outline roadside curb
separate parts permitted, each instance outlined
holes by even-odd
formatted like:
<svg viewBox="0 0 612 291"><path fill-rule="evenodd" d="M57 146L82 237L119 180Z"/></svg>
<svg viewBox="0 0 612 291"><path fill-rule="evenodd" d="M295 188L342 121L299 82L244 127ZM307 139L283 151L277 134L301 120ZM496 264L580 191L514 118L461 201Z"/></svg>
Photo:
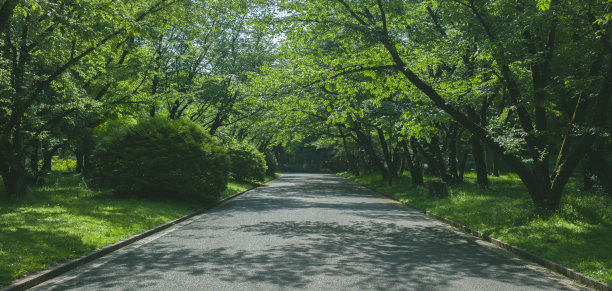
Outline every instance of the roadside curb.
<svg viewBox="0 0 612 291"><path fill-rule="evenodd" d="M544 258L532 253L489 236L481 232L447 218L438 215L432 212L422 209L404 201L399 200L389 195L382 193L377 190L370 187L345 178L350 181L366 188L376 194L398 202L405 206L413 209L427 216L447 224L464 232L478 238L490 243L500 248L536 263L548 269L578 282L590 288L600 291L612 291L612 285L598 281L591 277L567 267Z"/></svg>
<svg viewBox="0 0 612 291"><path fill-rule="evenodd" d="M81 257L62 263L51 268L23 278L16 281L11 285L1 288L0 291L17 291L26 290L69 271L77 267L85 264L138 241L169 228L191 218L216 208L228 201L233 199L250 191L266 185L268 182L256 186L220 200L214 205L206 208L202 208L183 216L138 234L133 235L126 239L106 246Z"/></svg>

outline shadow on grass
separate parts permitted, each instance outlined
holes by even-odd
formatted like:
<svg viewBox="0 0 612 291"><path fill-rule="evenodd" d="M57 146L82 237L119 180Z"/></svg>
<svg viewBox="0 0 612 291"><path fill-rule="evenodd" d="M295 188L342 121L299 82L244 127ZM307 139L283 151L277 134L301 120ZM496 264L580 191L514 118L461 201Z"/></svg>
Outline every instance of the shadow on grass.
<svg viewBox="0 0 612 291"><path fill-rule="evenodd" d="M47 231L32 230L21 228L8 227L4 224L0 224L0 285L8 285L15 278L34 271L45 268L60 261L79 256L92 250L95 246L84 244L79 236L55 230Z"/></svg>
<svg viewBox="0 0 612 291"><path fill-rule="evenodd" d="M46 186L29 188L27 196L7 201L4 196L0 197L0 285L9 283L15 279L73 257L84 255L95 249L151 228L164 222L188 213L192 207L183 203L175 203L144 201L133 199L117 199L108 191L96 191L88 189L79 175L64 173L53 173Z"/></svg>

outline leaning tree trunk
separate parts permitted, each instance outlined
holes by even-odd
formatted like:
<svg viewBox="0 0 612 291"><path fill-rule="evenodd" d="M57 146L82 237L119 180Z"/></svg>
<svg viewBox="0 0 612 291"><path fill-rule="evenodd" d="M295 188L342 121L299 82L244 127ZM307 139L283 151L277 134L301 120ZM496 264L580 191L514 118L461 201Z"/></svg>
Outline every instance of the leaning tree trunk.
<svg viewBox="0 0 612 291"><path fill-rule="evenodd" d="M413 186L422 186L424 185L422 169L417 154L416 138L411 137L411 146L413 154L411 155L406 141L403 141L402 144L405 154L411 177L411 181Z"/></svg>

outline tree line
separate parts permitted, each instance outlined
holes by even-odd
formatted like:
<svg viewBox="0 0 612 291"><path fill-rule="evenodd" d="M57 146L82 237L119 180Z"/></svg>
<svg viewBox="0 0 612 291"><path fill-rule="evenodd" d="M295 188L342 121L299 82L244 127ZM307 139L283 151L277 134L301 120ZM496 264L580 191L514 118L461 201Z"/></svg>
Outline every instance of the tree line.
<svg viewBox="0 0 612 291"><path fill-rule="evenodd" d="M8 196L24 196L26 186L42 179L51 159L61 149L72 151L77 160L77 169L85 175L95 174L95 128L109 120L127 117L155 117L192 120L216 138L244 141L263 151L274 151L281 161L291 140L312 139L317 147L339 149L328 165L358 173L376 170L390 183L404 172L410 172L414 185L423 185L423 173L434 175L450 184L462 182L465 171L474 168L479 186L488 186L488 176L506 170L517 174L524 183L536 208L550 211L558 208L568 179L582 173L586 187L598 186L611 192L611 139L610 102L612 74L611 8L608 0L442 0L412 1L390 0L323 0L193 1L174 0L144 1L72 1L4 0L0 6L0 170Z"/></svg>
<svg viewBox="0 0 612 291"><path fill-rule="evenodd" d="M266 9L253 10L248 1L193 1L171 0L147 1L71 1L5 0L0 3L0 171L8 197L25 196L27 186L42 182L51 168L51 158L61 150L77 160L77 171L88 177L96 176L95 146L98 142L94 129L112 119L158 117L174 120L187 119L202 126L208 134L229 140L247 140L247 135L237 136L240 129L247 126L246 118L254 118L265 108L259 100L244 89L249 83L249 74L258 72L258 68L272 56L270 36L251 22L248 17L266 17Z"/></svg>

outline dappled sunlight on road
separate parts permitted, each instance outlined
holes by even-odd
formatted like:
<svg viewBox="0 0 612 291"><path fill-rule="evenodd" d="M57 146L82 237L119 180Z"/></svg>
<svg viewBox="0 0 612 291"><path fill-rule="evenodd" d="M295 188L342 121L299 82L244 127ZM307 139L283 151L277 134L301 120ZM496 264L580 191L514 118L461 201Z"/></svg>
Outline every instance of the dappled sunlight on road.
<svg viewBox="0 0 612 291"><path fill-rule="evenodd" d="M152 242L130 250L93 269L84 268L56 286L49 284L43 287L50 289L141 289L276 290L280 289L341 290L424 290L560 290L565 286L545 274L528 270L522 262L480 245L475 238L462 235L387 200L373 195L369 190L332 175L288 174L282 178L212 211Z"/></svg>

